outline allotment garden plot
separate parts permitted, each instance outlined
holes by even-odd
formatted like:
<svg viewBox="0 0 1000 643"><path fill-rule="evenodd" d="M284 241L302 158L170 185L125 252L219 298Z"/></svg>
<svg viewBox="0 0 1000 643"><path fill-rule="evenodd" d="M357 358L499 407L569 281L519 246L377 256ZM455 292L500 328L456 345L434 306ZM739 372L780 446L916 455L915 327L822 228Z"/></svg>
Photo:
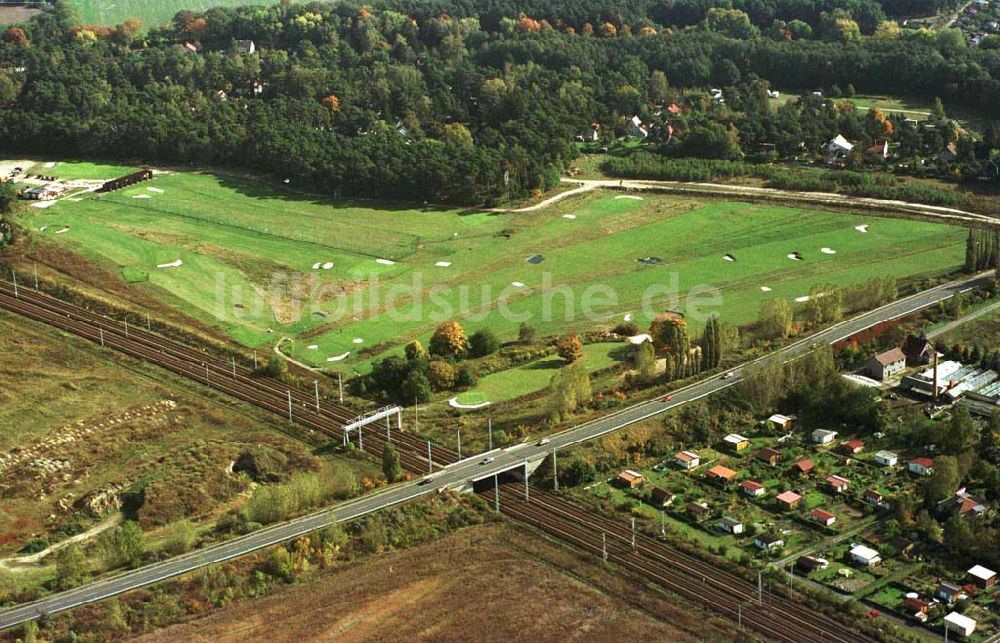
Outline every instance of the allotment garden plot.
<svg viewBox="0 0 1000 643"><path fill-rule="evenodd" d="M152 289L193 317L219 326L244 345L267 345L287 335L283 350L313 366L365 370L370 361L416 338L426 342L437 323L457 316L469 332L488 326L503 339L514 339L522 319L534 325L541 335L584 330L627 319L644 327L655 313L669 307L687 312L696 333L700 324L696 314L718 313L724 321L740 324L755 321L762 304L775 296L803 302L815 284L847 286L880 274L907 278L953 270L962 264L964 232L958 228L928 223L737 202L706 202L680 197L601 192L570 198L533 213L511 214L364 201L335 201L267 185L197 173L159 173L150 181L107 195L89 195L79 201L60 200L47 209L29 209L26 222L38 233L114 270L137 288ZM79 170L97 177L103 169L84 163ZM55 169L66 175L73 164L58 164Z"/></svg>

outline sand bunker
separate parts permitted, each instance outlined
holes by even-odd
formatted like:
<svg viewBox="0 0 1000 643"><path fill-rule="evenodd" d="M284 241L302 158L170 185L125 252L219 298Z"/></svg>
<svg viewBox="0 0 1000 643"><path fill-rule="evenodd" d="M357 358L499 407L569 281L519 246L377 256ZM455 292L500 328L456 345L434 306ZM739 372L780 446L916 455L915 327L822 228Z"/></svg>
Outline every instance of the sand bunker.
<svg viewBox="0 0 1000 643"><path fill-rule="evenodd" d="M636 261L643 264L648 265L658 265L663 262L660 258L651 256L637 259Z"/></svg>
<svg viewBox="0 0 1000 643"><path fill-rule="evenodd" d="M316 270L320 269L321 265L321 262L317 262L312 265L312 269L315 270Z"/></svg>
<svg viewBox="0 0 1000 643"><path fill-rule="evenodd" d="M307 346L307 349L310 350L316 350L318 349L318 345L314 344Z"/></svg>
<svg viewBox="0 0 1000 643"><path fill-rule="evenodd" d="M793 260L800 261L803 259L800 253L798 252L793 252L786 255L789 259Z"/></svg>
<svg viewBox="0 0 1000 643"><path fill-rule="evenodd" d="M331 262L326 262L322 264L322 269L324 270L328 270L332 269L334 264Z"/></svg>
<svg viewBox="0 0 1000 643"><path fill-rule="evenodd" d="M38 208L42 208L42 209L50 207L56 203L55 199L48 201L39 201L32 204L32 207Z"/></svg>
<svg viewBox="0 0 1000 643"><path fill-rule="evenodd" d="M380 259L376 259L376 262L383 265L395 265L395 262L391 260L379 258Z"/></svg>
<svg viewBox="0 0 1000 643"><path fill-rule="evenodd" d="M184 264L181 259L177 259L172 262L157 265L157 268L163 269L179 267Z"/></svg>
<svg viewBox="0 0 1000 643"><path fill-rule="evenodd" d="M44 167L50 169L55 167L57 163L55 162L48 162L46 163L45 163Z"/></svg>
<svg viewBox="0 0 1000 643"><path fill-rule="evenodd" d="M640 201L644 200L643 197L630 195L621 195L613 197L617 200L620 199L636 200Z"/></svg>
<svg viewBox="0 0 1000 643"><path fill-rule="evenodd" d="M634 316L632 313L629 313L624 315L624 321L629 322L633 320Z"/></svg>
<svg viewBox="0 0 1000 643"><path fill-rule="evenodd" d="M351 341L355 344L362 344L364 341L364 339L362 338L355 338Z"/></svg>
<svg viewBox="0 0 1000 643"><path fill-rule="evenodd" d="M829 254L831 255L836 254L836 250L834 250L828 247L823 247L822 249L821 247L821 252L825 254Z"/></svg>
<svg viewBox="0 0 1000 643"><path fill-rule="evenodd" d="M760 290L763 292L771 292L772 290L770 287L766 286L760 286Z"/></svg>
<svg viewBox="0 0 1000 643"><path fill-rule="evenodd" d="M861 225L855 226L855 230L862 233L866 233L868 232L869 224L863 224Z"/></svg>
<svg viewBox="0 0 1000 643"><path fill-rule="evenodd" d="M571 220L575 220L577 218L576 215L572 214L566 214L562 215L563 218Z"/></svg>
<svg viewBox="0 0 1000 643"><path fill-rule="evenodd" d="M160 194L164 193L164 190L159 188L151 187L146 187L147 191Z"/></svg>
<svg viewBox="0 0 1000 643"><path fill-rule="evenodd" d="M458 409L469 409L473 410L485 407L491 404L491 402L487 401L476 404L465 404L459 403L457 397L452 397L448 402L451 407Z"/></svg>
<svg viewBox="0 0 1000 643"><path fill-rule="evenodd" d="M347 358L350 354L350 352L346 352L340 355L327 358L326 362L334 362L341 361Z"/></svg>
<svg viewBox="0 0 1000 643"><path fill-rule="evenodd" d="M512 284L511 285L517 288L521 288L525 286L524 282L515 281L510 283Z"/></svg>
<svg viewBox="0 0 1000 643"><path fill-rule="evenodd" d="M47 230L48 226L47 225L39 228L39 232L44 232Z"/></svg>
<svg viewBox="0 0 1000 643"><path fill-rule="evenodd" d="M63 234L69 231L70 229L68 226L64 227L59 230L55 231L55 234Z"/></svg>
<svg viewBox="0 0 1000 643"><path fill-rule="evenodd" d="M138 199L150 199L151 197L150 195L146 194L139 194L137 195L133 195L133 197L131 198Z"/></svg>
<svg viewBox="0 0 1000 643"><path fill-rule="evenodd" d="M723 259L727 261L734 262L735 258L730 254L723 255Z"/></svg>
<svg viewBox="0 0 1000 643"><path fill-rule="evenodd" d="M802 303L806 302L810 300L810 296L806 295L807 296L802 296L795 298L795 302Z"/></svg>
<svg viewBox="0 0 1000 643"><path fill-rule="evenodd" d="M526 259L526 262L530 264L535 265L542 263L544 260L544 256L536 254L531 256Z"/></svg>
<svg viewBox="0 0 1000 643"><path fill-rule="evenodd" d="M439 261L435 263L436 268L437 267L449 267L451 266L451 262L443 261Z"/></svg>

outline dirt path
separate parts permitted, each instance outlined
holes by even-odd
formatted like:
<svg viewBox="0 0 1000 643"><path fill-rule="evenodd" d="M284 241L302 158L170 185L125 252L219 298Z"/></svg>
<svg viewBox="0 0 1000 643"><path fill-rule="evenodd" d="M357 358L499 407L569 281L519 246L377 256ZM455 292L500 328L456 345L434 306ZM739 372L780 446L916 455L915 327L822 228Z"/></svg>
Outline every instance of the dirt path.
<svg viewBox="0 0 1000 643"><path fill-rule="evenodd" d="M527 208L509 210L495 209L499 212L521 213L540 210L562 199L598 189L615 189L629 191L670 192L724 196L762 198L788 202L799 202L841 206L857 206L865 208L914 214L953 223L1000 224L1000 219L981 214L957 209L896 200L887 200L821 192L802 192L769 188L712 183L642 180L584 180L563 178L562 182L576 184L578 188L559 194Z"/></svg>
<svg viewBox="0 0 1000 643"><path fill-rule="evenodd" d="M64 548L71 544L89 540L106 530L119 524L122 519L120 513L116 513L97 525L86 531L52 545L41 551L31 554L0 559L0 568L15 571L26 566L37 564L47 556Z"/></svg>

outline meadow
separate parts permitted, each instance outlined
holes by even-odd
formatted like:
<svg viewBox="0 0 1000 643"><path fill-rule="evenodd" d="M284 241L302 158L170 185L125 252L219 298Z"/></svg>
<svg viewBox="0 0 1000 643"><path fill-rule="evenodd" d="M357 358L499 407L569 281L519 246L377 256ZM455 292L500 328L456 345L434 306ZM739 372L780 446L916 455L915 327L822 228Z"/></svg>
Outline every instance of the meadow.
<svg viewBox="0 0 1000 643"><path fill-rule="evenodd" d="M766 204L701 201L686 197L595 192L570 198L535 212L513 214L327 198L302 194L276 184L246 181L200 173L160 173L151 181L114 193L61 201L46 209L28 208L27 224L46 239L63 244L173 303L192 316L225 329L230 336L251 347L274 343L277 337L290 337L283 347L298 360L319 367L365 371L370 361L416 338L426 342L438 322L458 317L469 333L488 326L504 340L514 339L521 321L529 321L544 335L633 320L642 328L662 309L686 311L695 333L709 312L737 325L752 322L768 298L804 298L815 284L855 285L877 274L910 278L953 270L962 264L964 232L961 228L858 214L832 213ZM59 164L50 171L72 173L74 166ZM88 175L101 171L86 165Z"/></svg>
<svg viewBox="0 0 1000 643"><path fill-rule="evenodd" d="M331 455L316 456L278 420L261 411L222 402L196 384L157 369L137 369L131 361L85 341L5 311L0 313L0 427L0 533L0 560L34 542L38 547L58 542L116 513L111 505L92 513L88 508L104 494L141 489L144 502L132 510L145 528L152 531L186 517L207 523L227 509L241 502L250 486L249 478L233 474L231 466L241 454L250 453L279 475L304 468L316 469L324 481L337 481L344 475L375 476L375 464ZM33 566L22 568L44 575L51 572Z"/></svg>
<svg viewBox="0 0 1000 643"><path fill-rule="evenodd" d="M180 10L202 11L216 6L269 5L274 3L264 1L256 2L245 0L72 0L84 24L99 25L111 25L118 24L129 18L139 18L147 28L157 27L171 19Z"/></svg>

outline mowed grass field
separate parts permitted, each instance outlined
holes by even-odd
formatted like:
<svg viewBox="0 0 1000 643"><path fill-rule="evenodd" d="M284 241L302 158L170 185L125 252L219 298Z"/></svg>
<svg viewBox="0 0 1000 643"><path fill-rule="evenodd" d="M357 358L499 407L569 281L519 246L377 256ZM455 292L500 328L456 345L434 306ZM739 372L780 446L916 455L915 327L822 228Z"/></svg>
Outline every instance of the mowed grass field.
<svg viewBox="0 0 1000 643"><path fill-rule="evenodd" d="M217 6L233 6L254 5L267 6L275 3L266 1L240 0L72 0L84 24L97 25L111 25L118 24L129 18L139 18L147 28L157 27L170 20L180 10L202 11Z"/></svg>
<svg viewBox="0 0 1000 643"><path fill-rule="evenodd" d="M316 366L365 370L371 360L416 338L426 342L438 323L458 317L469 333L488 326L504 339L513 339L522 320L530 322L544 335L630 319L643 327L664 308L687 312L695 333L709 312L737 325L754 321L768 298L803 298L814 284L851 285L881 274L905 278L951 270L963 263L964 230L944 225L740 202L704 202L685 197L597 192L570 198L534 213L506 214L312 197L275 186L196 173L166 173L123 191L58 202L47 209L28 208L27 223L39 236L68 246L133 281L145 272L149 281L132 287L150 288L197 318L217 324L246 345L266 345L285 335L294 340L284 346L299 360ZM59 164L53 169L70 173L73 166ZM156 268L182 260L180 267ZM656 266L639 260L656 257ZM796 251L803 260L788 259Z"/></svg>
<svg viewBox="0 0 1000 643"><path fill-rule="evenodd" d="M549 384L552 378L567 362L556 355L527 363L511 369L491 374L481 378L474 390L458 395L458 402L465 404L477 404L487 401L497 402L516 398L544 388ZM632 345L621 343L596 343L584 345L582 363L588 371L593 372L623 361L632 355Z"/></svg>

